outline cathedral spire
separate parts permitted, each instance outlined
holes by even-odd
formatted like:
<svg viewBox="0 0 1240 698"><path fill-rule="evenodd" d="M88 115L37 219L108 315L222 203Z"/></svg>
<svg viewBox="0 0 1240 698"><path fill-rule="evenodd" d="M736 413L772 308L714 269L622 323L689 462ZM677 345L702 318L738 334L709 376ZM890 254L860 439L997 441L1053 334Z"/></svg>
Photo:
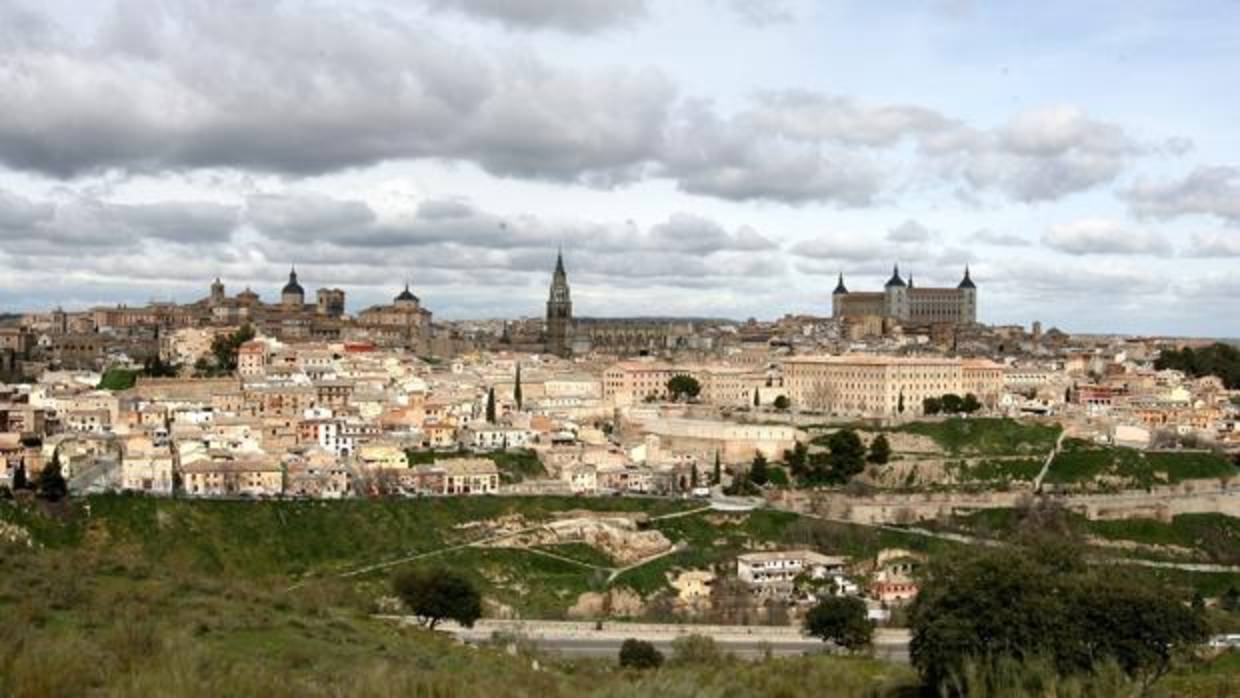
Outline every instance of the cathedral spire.
<svg viewBox="0 0 1240 698"><path fill-rule="evenodd" d="M842 271L839 274L837 285L833 292L833 295L838 295L847 294L848 292L844 282Z"/></svg>

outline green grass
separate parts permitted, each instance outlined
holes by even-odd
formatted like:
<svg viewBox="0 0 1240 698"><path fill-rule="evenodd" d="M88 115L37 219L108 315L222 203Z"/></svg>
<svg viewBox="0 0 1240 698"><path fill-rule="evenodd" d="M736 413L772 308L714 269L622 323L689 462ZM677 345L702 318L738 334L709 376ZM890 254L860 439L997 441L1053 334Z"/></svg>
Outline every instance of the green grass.
<svg viewBox="0 0 1240 698"><path fill-rule="evenodd" d="M892 431L921 435L930 438L947 453L954 455L996 456L1030 454L1048 454L1061 432L1061 426L1025 422L1004 418L950 418L940 422L915 422L895 427Z"/></svg>
<svg viewBox="0 0 1240 698"><path fill-rule="evenodd" d="M571 542L536 547L541 550L597 567L612 568L617 566L617 562L605 552L586 543L578 542Z"/></svg>
<svg viewBox="0 0 1240 698"><path fill-rule="evenodd" d="M1087 530L1094 535L1113 540L1128 540L1150 545L1178 546L1202 552L1213 563L1240 565L1240 519L1216 513L1203 514L1186 514L1177 516L1170 522L1146 519L1137 519L1110 521L1092 521L1086 523Z"/></svg>
<svg viewBox="0 0 1240 698"><path fill-rule="evenodd" d="M1042 468L1043 458L1013 458L1003 459L994 457L968 462L962 461L950 464L961 481L966 482L982 482L1005 483L1015 481L1033 481Z"/></svg>
<svg viewBox="0 0 1240 698"><path fill-rule="evenodd" d="M105 390L117 391L128 390L134 386L138 377L143 373L139 370L131 370L116 368L109 368L103 375L97 388Z"/></svg>
<svg viewBox="0 0 1240 698"><path fill-rule="evenodd" d="M88 538L138 546L152 562L174 561L207 573L290 579L328 574L474 540L481 532L460 525L519 513L532 523L550 518L554 513L577 509L664 514L690 507L679 501L630 498L523 497L471 497L406 500L356 500L331 502L170 500L110 494L72 501L54 521L8 502L0 502L0 518L26 526L38 543L51 547L77 546Z"/></svg>
<svg viewBox="0 0 1240 698"><path fill-rule="evenodd" d="M1068 439L1053 461L1045 479L1048 484L1071 484L1091 482L1103 477L1114 478L1119 486L1149 487L1159 484L1172 484L1185 480L1233 477L1240 473L1232 462L1217 454L1205 452L1144 452L1134 449L1102 446L1078 439Z"/></svg>

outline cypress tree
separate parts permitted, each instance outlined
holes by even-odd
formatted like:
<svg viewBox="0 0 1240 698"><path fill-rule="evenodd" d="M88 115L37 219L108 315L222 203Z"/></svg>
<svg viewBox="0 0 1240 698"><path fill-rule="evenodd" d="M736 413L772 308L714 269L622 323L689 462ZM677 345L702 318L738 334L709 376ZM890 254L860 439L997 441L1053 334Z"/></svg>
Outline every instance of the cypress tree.
<svg viewBox="0 0 1240 698"><path fill-rule="evenodd" d="M753 407L760 407L760 393L759 389L755 388L754 394Z"/></svg>
<svg viewBox="0 0 1240 698"><path fill-rule="evenodd" d="M721 464L719 452L716 450L713 471L713 485L721 485Z"/></svg>
<svg viewBox="0 0 1240 698"><path fill-rule="evenodd" d="M492 424L496 422L496 415L495 394L493 386L488 391L485 415L486 421Z"/></svg>
<svg viewBox="0 0 1240 698"><path fill-rule="evenodd" d="M523 408L523 399L521 381L521 366L519 362L516 365L516 373L514 389L514 400L519 411Z"/></svg>
<svg viewBox="0 0 1240 698"><path fill-rule="evenodd" d="M696 489L699 485L698 469L697 468L696 463L693 463L691 473L690 488Z"/></svg>
<svg viewBox="0 0 1240 698"><path fill-rule="evenodd" d="M20 490L24 490L29 488L26 475L24 460L17 465L12 474L11 479L11 490L15 492Z"/></svg>
<svg viewBox="0 0 1240 698"><path fill-rule="evenodd" d="M67 483L63 477L58 450L53 454L52 461L42 469L38 481L38 492L39 496L50 501L57 501L68 495Z"/></svg>

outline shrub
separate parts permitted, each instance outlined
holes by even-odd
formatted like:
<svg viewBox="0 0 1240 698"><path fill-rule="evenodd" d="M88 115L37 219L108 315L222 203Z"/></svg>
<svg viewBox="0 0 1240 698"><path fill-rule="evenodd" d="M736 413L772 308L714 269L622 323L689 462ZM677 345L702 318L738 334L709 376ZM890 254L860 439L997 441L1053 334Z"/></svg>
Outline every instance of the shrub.
<svg viewBox="0 0 1240 698"><path fill-rule="evenodd" d="M481 595L468 579L454 572L443 569L415 570L400 575L393 580L394 591L406 604L413 614L423 619L432 630L441 620L453 620L466 627L471 627L481 616Z"/></svg>
<svg viewBox="0 0 1240 698"><path fill-rule="evenodd" d="M859 599L851 597L829 597L820 601L806 614L804 628L809 635L834 643L850 651L854 652L870 645L874 628L868 619L865 603Z"/></svg>
<svg viewBox="0 0 1240 698"><path fill-rule="evenodd" d="M619 662L621 667L630 668L641 670L657 668L662 665L664 657L650 642L629 638L623 642L619 652Z"/></svg>
<svg viewBox="0 0 1240 698"><path fill-rule="evenodd" d="M669 664L678 665L713 665L721 663L726 658L726 654L721 650L712 637L702 635L692 634L676 638L672 643L672 654Z"/></svg>

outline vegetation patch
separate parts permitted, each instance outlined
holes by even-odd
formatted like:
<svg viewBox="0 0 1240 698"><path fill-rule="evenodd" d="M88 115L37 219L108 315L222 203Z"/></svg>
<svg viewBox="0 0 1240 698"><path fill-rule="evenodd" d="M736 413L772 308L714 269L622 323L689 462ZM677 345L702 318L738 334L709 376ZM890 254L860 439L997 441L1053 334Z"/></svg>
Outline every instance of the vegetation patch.
<svg viewBox="0 0 1240 698"><path fill-rule="evenodd" d="M1237 467L1223 456L1211 452L1197 451L1167 452L1143 452L1135 449L1103 446L1079 439L1067 439L1053 461L1045 479L1045 483L1066 484L1089 482L1104 478L1112 478L1116 485L1146 487L1162 484L1171 484L1191 479L1228 478L1237 475Z"/></svg>

